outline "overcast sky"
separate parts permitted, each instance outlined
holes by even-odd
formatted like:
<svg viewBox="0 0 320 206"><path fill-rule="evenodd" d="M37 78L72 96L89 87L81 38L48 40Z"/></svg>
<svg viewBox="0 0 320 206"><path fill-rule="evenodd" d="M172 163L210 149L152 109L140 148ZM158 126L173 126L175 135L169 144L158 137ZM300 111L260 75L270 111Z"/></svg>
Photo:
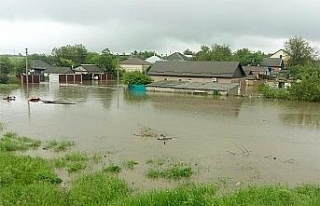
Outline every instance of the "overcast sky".
<svg viewBox="0 0 320 206"><path fill-rule="evenodd" d="M66 45L83 44L91 51L101 52L105 47L116 53L131 52L135 50L151 50L161 54L169 54L176 51L183 51L188 48L194 51L200 50L200 45L227 44L234 50L241 48L248 48L255 51L260 50L266 53L274 52L283 47L283 42L293 36L301 36L309 41L312 46L320 48L320 0L314 0L170 0L2 0L0 8L0 53L14 54L22 53L27 46L30 53L50 53L52 48Z"/></svg>

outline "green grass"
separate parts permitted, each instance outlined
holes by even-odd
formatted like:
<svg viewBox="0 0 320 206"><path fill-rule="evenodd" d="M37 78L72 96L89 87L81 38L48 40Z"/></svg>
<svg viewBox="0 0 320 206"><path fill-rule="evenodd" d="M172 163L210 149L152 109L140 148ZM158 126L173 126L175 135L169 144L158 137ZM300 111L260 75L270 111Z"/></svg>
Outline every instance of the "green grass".
<svg viewBox="0 0 320 206"><path fill-rule="evenodd" d="M54 205L58 206L61 205L65 205L65 196L62 191L57 188L56 186L44 183L34 183L27 186L14 184L4 188L1 188L0 193L0 205L6 206L7 205L14 206L18 205L25 206L42 206L46 205L47 206Z"/></svg>
<svg viewBox="0 0 320 206"><path fill-rule="evenodd" d="M53 165L57 168L66 168L69 173L77 172L86 168L86 166L88 158L86 154L81 152L72 152L68 154L61 158L58 158L53 161Z"/></svg>
<svg viewBox="0 0 320 206"><path fill-rule="evenodd" d="M33 206L52 205L62 206L73 205L102 205L119 206L117 205L144 206L154 205L161 206L192 205L210 205L231 206L236 205L240 206L255 205L270 206L268 205L280 206L284 205L301 206L316 206L320 205L320 185L306 185L293 188L282 186L273 186L251 187L236 190L232 193L222 195L217 193L219 187L211 184L203 185L196 185L192 184L180 186L174 189L164 190L147 191L142 193L130 192L128 184L119 178L105 173L105 171L85 175L79 174L76 180L72 182L68 190L62 188L60 184L63 181L55 174L53 166L49 160L37 157L32 157L20 154L16 154L10 150L0 150L0 206L13 205ZM173 179L178 179L191 176L192 172L191 168L185 165L180 164L161 170L155 170L153 176L157 177ZM77 164L81 165L89 159L85 153L77 152L72 152L57 160L58 164L63 167L68 167L68 164L76 163L71 167L78 168ZM20 148L22 142L27 142L27 146L22 148L29 148L30 138L26 141L17 141L13 137L12 146L8 148ZM108 168L112 171L119 171L120 167L112 164ZM10 133L9 137L16 136L14 133Z"/></svg>
<svg viewBox="0 0 320 206"><path fill-rule="evenodd" d="M121 171L121 167L117 165L111 164L109 166L104 168L103 171L109 173L119 173Z"/></svg>
<svg viewBox="0 0 320 206"><path fill-rule="evenodd" d="M11 153L5 152L0 152L0 188L14 184L21 185L25 185L42 182L54 184L60 183L61 181L56 175L53 170L49 162L41 158L33 158L29 156L17 156Z"/></svg>
<svg viewBox="0 0 320 206"><path fill-rule="evenodd" d="M16 89L20 87L20 85L18 84L0 84L0 89Z"/></svg>
<svg viewBox="0 0 320 206"><path fill-rule="evenodd" d="M124 162L124 164L123 164L125 168L132 170L135 168L133 167L139 163L133 160L129 160L129 161Z"/></svg>
<svg viewBox="0 0 320 206"><path fill-rule="evenodd" d="M16 133L7 132L9 133L4 134L2 138L0 140L0 151L24 151L30 149L37 149L41 145L41 141L39 140L34 140L27 137L21 137L16 134Z"/></svg>
<svg viewBox="0 0 320 206"><path fill-rule="evenodd" d="M44 149L50 149L56 152L66 151L67 150L73 146L75 142L66 140L60 141L55 140L51 140L49 141L48 141L44 147Z"/></svg>
<svg viewBox="0 0 320 206"><path fill-rule="evenodd" d="M102 160L102 155L100 151L94 153L92 158L95 164L96 163L100 163Z"/></svg>
<svg viewBox="0 0 320 206"><path fill-rule="evenodd" d="M213 202L216 205L239 205L243 206L248 205L280 205L278 206L287 205L298 205L296 206L305 205L309 205L313 206L320 205L320 188L312 186L302 186L294 189L290 189L285 187L275 186L267 186L259 188L255 187L250 187L246 189L237 192L233 194L224 196L219 198L215 198Z"/></svg>
<svg viewBox="0 0 320 206"><path fill-rule="evenodd" d="M184 186L171 190L152 191L136 195L131 195L124 199L119 200L119 201L113 205L121 205L125 206L127 205L134 206L136 205L143 206L155 205L160 206L168 206L191 205L211 205L211 199L216 191L215 187L211 186L198 186L190 185L188 186Z"/></svg>
<svg viewBox="0 0 320 206"><path fill-rule="evenodd" d="M176 180L184 178L190 178L193 172L192 173L192 168L189 166L180 166L176 165L169 168L163 169L150 169L147 173L147 177L152 178L157 178L172 179Z"/></svg>
<svg viewBox="0 0 320 206"><path fill-rule="evenodd" d="M146 165L147 164L155 166L161 166L165 164L168 160L167 160L164 158L159 158L157 159L150 159L146 161Z"/></svg>
<svg viewBox="0 0 320 206"><path fill-rule="evenodd" d="M98 205L108 205L114 201L121 199L125 197L129 194L129 189L126 183L118 178L108 176L105 174L100 172L93 174L84 176L75 181L68 195L67 205L75 205L73 206L82 205L91 205L89 206Z"/></svg>

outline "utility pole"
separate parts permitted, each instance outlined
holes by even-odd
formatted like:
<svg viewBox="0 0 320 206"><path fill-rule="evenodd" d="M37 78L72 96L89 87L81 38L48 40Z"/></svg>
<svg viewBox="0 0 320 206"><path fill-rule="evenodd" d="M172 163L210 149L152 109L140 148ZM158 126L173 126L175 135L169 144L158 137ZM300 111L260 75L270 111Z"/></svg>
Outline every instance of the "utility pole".
<svg viewBox="0 0 320 206"><path fill-rule="evenodd" d="M26 50L26 83L28 86L28 48L24 49Z"/></svg>

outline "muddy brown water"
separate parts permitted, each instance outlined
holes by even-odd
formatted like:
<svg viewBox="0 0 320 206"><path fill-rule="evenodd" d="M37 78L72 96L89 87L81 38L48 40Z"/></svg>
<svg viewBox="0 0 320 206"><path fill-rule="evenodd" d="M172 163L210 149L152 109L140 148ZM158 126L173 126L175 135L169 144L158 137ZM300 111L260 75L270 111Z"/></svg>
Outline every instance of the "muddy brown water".
<svg viewBox="0 0 320 206"><path fill-rule="evenodd" d="M320 103L278 101L259 98L244 98L226 97L216 98L171 94L149 93L145 96L136 95L128 92L123 87L112 84L102 85L71 85L42 84L23 87L13 90L0 90L0 120L5 126L2 132L13 131L21 135L39 139L45 141L51 139L66 139L75 141L75 149L92 153L98 151L108 155L107 160L116 164L129 160L134 160L139 163L133 171L124 169L119 175L125 179L135 188L139 189L165 187L177 184L163 180L150 180L145 177L145 173L151 166L145 163L151 159L166 159L170 163L184 163L192 166L194 173L191 181L198 182L217 182L223 184L237 185L258 184L272 184L279 183L291 185L306 183L320 184ZM47 100L59 100L75 102L75 105L47 104L40 102L28 102L27 97L33 94ZM139 136L145 130L159 137L168 137L160 140L154 137L143 137ZM16 96L16 101L6 101L1 98L9 94ZM45 151L39 151L39 155L44 155Z"/></svg>

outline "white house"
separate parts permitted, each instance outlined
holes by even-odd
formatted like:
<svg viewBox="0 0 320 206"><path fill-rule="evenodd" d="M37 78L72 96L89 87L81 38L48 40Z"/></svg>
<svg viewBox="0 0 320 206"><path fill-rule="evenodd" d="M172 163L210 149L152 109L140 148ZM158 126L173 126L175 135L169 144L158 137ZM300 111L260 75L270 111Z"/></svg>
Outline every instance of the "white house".
<svg viewBox="0 0 320 206"><path fill-rule="evenodd" d="M135 57L132 57L126 60L121 62L119 66L120 68L125 70L126 71L138 71L142 72L146 71L146 69L152 64L148 62Z"/></svg>

